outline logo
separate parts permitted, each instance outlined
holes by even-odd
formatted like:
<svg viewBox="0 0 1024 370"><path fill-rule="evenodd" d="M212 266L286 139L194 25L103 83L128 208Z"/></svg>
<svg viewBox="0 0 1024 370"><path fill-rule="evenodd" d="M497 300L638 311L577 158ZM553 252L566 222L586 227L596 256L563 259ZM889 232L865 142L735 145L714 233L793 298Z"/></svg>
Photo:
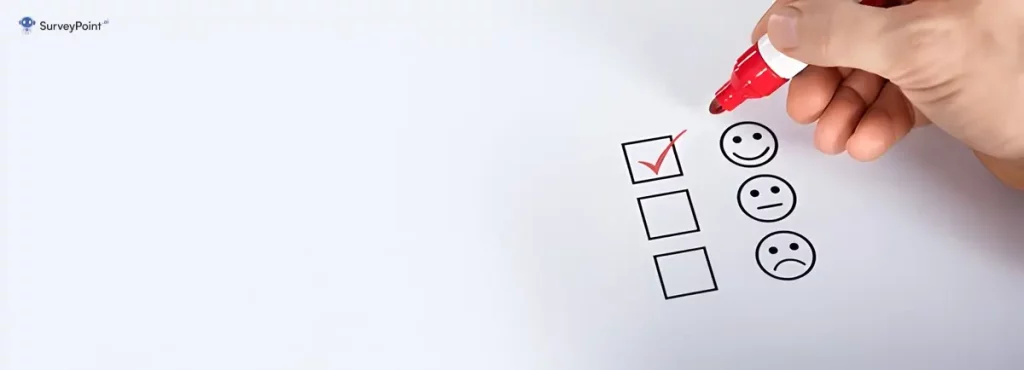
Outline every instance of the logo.
<svg viewBox="0 0 1024 370"><path fill-rule="evenodd" d="M26 34L30 34L33 26L36 24L36 21L30 17L24 17L19 21L19 25L23 28L23 32Z"/></svg>
<svg viewBox="0 0 1024 370"><path fill-rule="evenodd" d="M103 27L111 22L107 19L99 22L91 21L57 22L49 22L45 20L38 22L38 31L64 31L68 33L73 33L77 31L101 31ZM30 17L24 17L17 23L22 27L24 34L31 34L33 27L37 24L36 20Z"/></svg>

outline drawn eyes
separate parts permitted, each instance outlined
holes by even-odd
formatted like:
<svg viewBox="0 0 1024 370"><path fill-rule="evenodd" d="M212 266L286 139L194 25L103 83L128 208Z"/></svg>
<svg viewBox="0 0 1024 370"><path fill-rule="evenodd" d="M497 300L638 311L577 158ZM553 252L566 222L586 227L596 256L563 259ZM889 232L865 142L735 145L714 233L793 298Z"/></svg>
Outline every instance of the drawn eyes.
<svg viewBox="0 0 1024 370"><path fill-rule="evenodd" d="M778 186L771 186L769 190L774 194L778 194L781 190ZM749 194L753 197L758 197L761 193L757 190L751 190Z"/></svg>
<svg viewBox="0 0 1024 370"><path fill-rule="evenodd" d="M796 243L790 243L789 245L789 249L793 251L795 251L799 249L799 245ZM768 249L769 254L777 254L779 250L778 249L777 247L773 246Z"/></svg>
<svg viewBox="0 0 1024 370"><path fill-rule="evenodd" d="M755 133L751 136L754 140L758 140L762 139L763 135L760 133ZM742 142L742 138L739 136L735 136L732 138L732 142L738 144Z"/></svg>

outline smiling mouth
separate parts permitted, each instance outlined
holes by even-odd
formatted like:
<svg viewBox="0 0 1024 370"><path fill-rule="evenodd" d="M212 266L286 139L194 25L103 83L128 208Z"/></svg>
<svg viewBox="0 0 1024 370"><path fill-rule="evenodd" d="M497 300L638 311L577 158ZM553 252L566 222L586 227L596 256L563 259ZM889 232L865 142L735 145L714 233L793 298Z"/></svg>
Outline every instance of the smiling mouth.
<svg viewBox="0 0 1024 370"><path fill-rule="evenodd" d="M755 160L759 159L764 156L768 153L770 148L766 147L765 148L759 155L752 157L745 157L735 152L731 153L735 156L741 159L750 161L751 160Z"/></svg>
<svg viewBox="0 0 1024 370"><path fill-rule="evenodd" d="M787 262L795 262L800 264L804 266L807 264L799 260L790 258L788 258L780 261L774 266L773 270L776 271L782 263Z"/></svg>
<svg viewBox="0 0 1024 370"><path fill-rule="evenodd" d="M784 205L781 203L774 203L776 204L771 204L757 207L756 209L760 210L777 207Z"/></svg>

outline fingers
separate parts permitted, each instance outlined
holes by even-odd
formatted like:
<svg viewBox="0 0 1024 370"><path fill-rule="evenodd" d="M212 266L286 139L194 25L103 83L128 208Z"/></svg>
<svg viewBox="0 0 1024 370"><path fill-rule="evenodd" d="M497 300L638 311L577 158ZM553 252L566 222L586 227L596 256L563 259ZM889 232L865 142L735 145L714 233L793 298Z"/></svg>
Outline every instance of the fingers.
<svg viewBox="0 0 1024 370"><path fill-rule="evenodd" d="M776 0L769 9L769 10L765 12L755 26L751 36L751 43L756 44L759 39L764 36L767 32L767 21L770 15L777 9L790 3L795 0Z"/></svg>
<svg viewBox="0 0 1024 370"><path fill-rule="evenodd" d="M776 10L794 1L795 0L776 0L766 12L762 16L756 24L751 36L751 43L755 43L763 36L767 33L767 21L770 15ZM908 4L913 2L916 0L861 0L859 3L876 7L895 7L893 6Z"/></svg>
<svg viewBox="0 0 1024 370"><path fill-rule="evenodd" d="M815 133L815 146L825 154L838 154L846 151L854 158L861 161L872 161L884 154L914 127L928 124L927 118L910 104L897 86L889 83L877 76L860 70L853 70L843 79L840 69L813 67L806 70L791 82L787 110L794 120L801 123L817 122Z"/></svg>
<svg viewBox="0 0 1024 370"><path fill-rule="evenodd" d="M882 89L876 102L869 109L857 125L855 131L846 144L847 150L851 157L860 161L872 161L880 157L907 134L916 125L924 122L911 106L897 86L893 84L886 84Z"/></svg>
<svg viewBox="0 0 1024 370"><path fill-rule="evenodd" d="M775 47L784 53L811 65L791 80L786 112L797 122L806 124L817 121L814 144L824 153L837 154L847 151L857 160L870 161L878 158L905 136L914 126L928 123L923 115L908 102L897 86L887 83L885 78L907 69L908 59L900 56L908 50L900 45L911 39L901 37L900 32L922 10L904 8L897 11L860 5L857 0L779 0L761 17L751 34L752 43L767 34ZM913 0L877 0L873 6L891 6L914 3Z"/></svg>
<svg viewBox="0 0 1024 370"><path fill-rule="evenodd" d="M828 154L838 154L847 150L847 143L856 130L858 124L870 105L876 101L883 86L884 82L880 77L863 71L855 70L841 83L835 91L832 98L819 119L815 133L815 145L821 151Z"/></svg>
<svg viewBox="0 0 1024 370"><path fill-rule="evenodd" d="M774 47L794 58L809 64L820 66L846 67L864 70L884 76L900 62L899 52L905 52L905 48L893 47L890 41L903 25L907 12L874 7L862 5L854 0L793 0L775 5L768 16L764 27Z"/></svg>
<svg viewBox="0 0 1024 370"><path fill-rule="evenodd" d="M834 94L844 78L835 68L829 68L809 66L790 81L787 101L787 112L794 121L803 124L808 124L818 120L833 98Z"/></svg>

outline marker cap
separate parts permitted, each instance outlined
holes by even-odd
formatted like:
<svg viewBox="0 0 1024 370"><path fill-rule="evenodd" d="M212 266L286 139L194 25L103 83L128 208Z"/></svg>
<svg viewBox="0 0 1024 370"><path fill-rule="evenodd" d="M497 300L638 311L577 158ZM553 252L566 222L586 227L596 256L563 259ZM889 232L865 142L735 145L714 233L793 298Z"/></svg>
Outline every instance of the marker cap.
<svg viewBox="0 0 1024 370"><path fill-rule="evenodd" d="M785 84L792 77L801 71L806 65L783 54L772 46L766 35L738 58L730 79L716 92L715 101L724 111L731 111L748 99L762 98L771 94Z"/></svg>

